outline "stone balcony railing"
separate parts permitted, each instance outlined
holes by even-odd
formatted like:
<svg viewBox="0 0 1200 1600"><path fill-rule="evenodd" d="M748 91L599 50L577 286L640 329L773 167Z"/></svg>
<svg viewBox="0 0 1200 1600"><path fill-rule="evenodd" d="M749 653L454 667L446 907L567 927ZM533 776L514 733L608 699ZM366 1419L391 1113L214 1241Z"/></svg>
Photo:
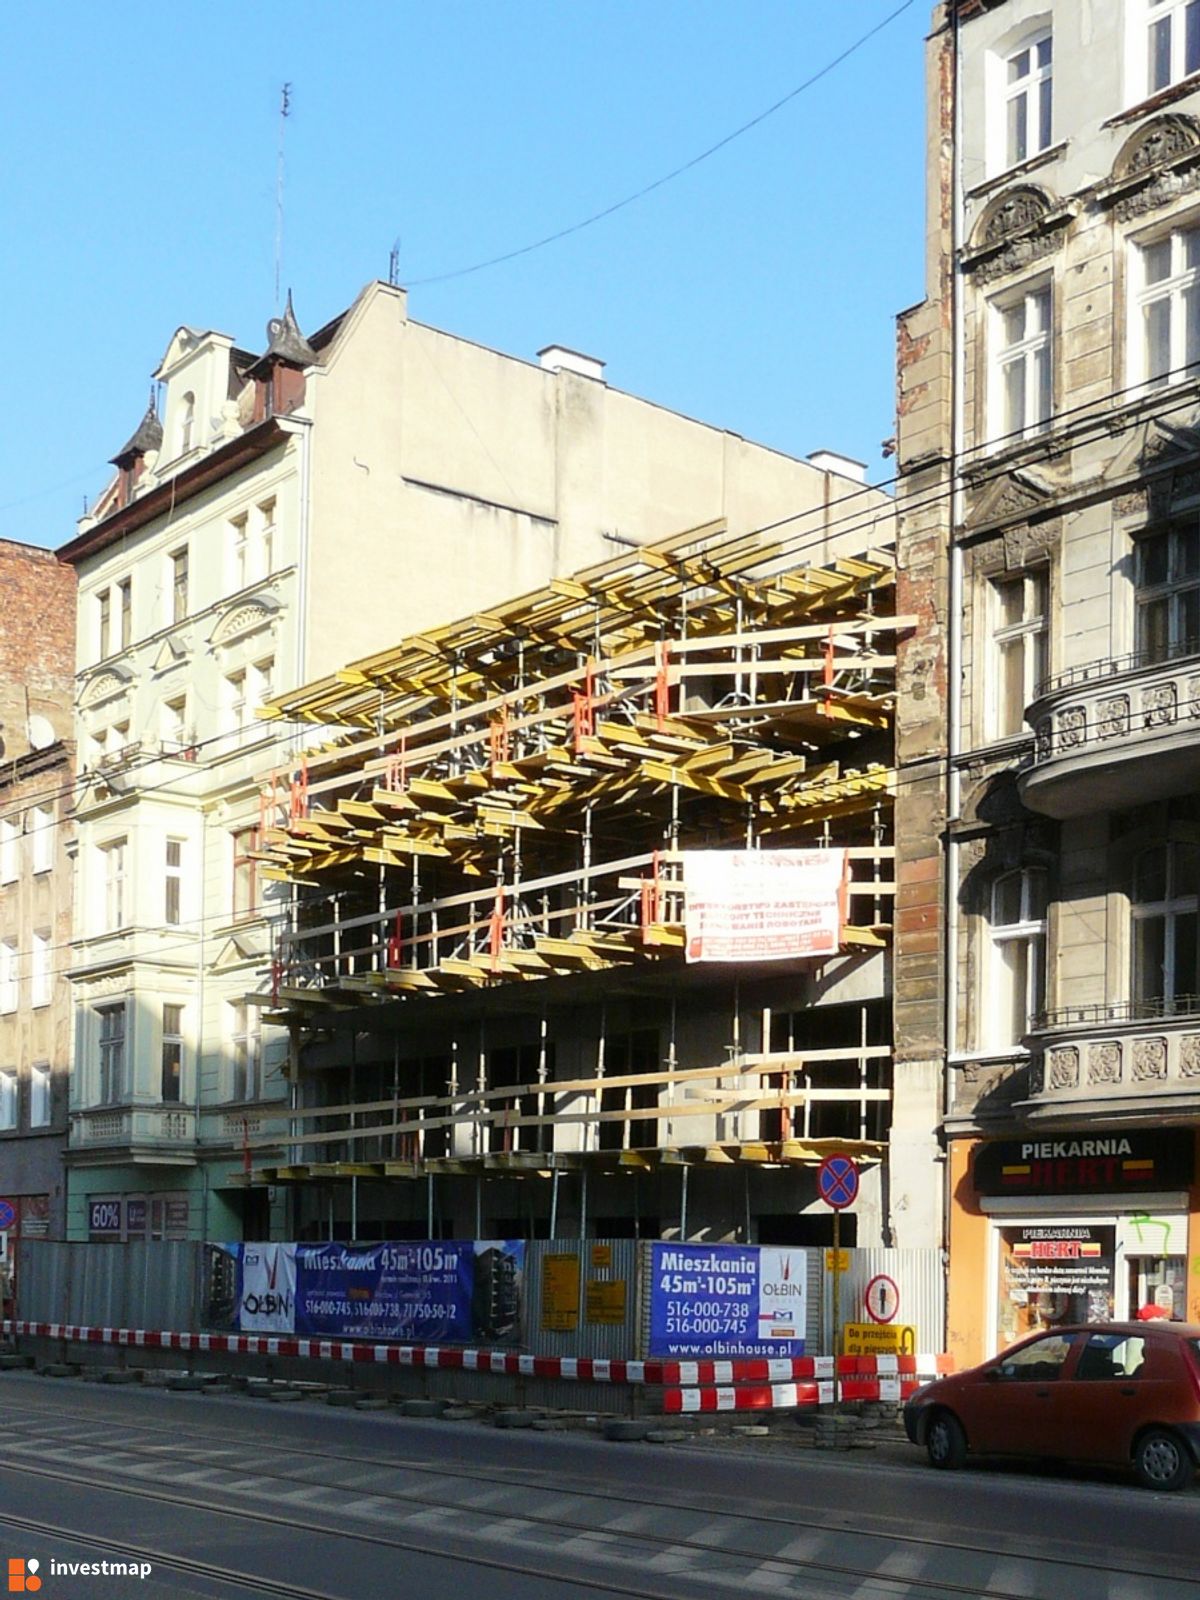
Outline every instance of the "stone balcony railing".
<svg viewBox="0 0 1200 1600"><path fill-rule="evenodd" d="M194 1112L189 1108L172 1105L131 1105L127 1104L72 1111L69 1146L72 1151L99 1151L105 1148L127 1150L134 1149L167 1161L193 1161L196 1133Z"/></svg>
<svg viewBox="0 0 1200 1600"><path fill-rule="evenodd" d="M1058 819L1130 806L1184 792L1200 785L1200 643L1190 641L1168 660L1150 659L1147 653L1098 662L1057 675L1041 685L1025 716L1035 732L1034 755L1018 781L1023 802L1032 810Z"/></svg>
<svg viewBox="0 0 1200 1600"><path fill-rule="evenodd" d="M1061 1008L1040 1018L1031 1038L1040 1049L1029 1068L1029 1097L1023 1108L1027 1116L1049 1118L1073 1112L1131 1118L1150 1113L1200 1109L1200 996L1186 996L1171 1002L1141 1002Z"/></svg>

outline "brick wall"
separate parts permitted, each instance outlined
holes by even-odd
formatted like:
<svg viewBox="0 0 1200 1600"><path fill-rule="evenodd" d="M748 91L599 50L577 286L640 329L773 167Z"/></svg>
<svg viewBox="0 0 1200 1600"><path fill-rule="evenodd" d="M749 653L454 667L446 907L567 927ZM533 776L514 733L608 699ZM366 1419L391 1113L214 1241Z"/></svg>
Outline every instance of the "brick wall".
<svg viewBox="0 0 1200 1600"><path fill-rule="evenodd" d="M48 718L59 740L71 738L75 631L75 570L59 562L52 551L0 539L0 736L4 743L3 759L12 760L28 751L27 722L32 712Z"/></svg>

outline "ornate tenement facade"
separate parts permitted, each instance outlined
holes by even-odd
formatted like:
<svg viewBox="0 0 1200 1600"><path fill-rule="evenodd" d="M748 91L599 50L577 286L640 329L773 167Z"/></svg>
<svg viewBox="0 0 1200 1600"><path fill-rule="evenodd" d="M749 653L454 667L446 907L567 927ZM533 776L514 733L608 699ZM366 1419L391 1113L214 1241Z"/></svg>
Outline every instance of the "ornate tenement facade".
<svg viewBox="0 0 1200 1600"><path fill-rule="evenodd" d="M1200 184L1200 62L1179 0L961 2L936 8L929 43L928 299L899 318L899 610L923 613L927 625L901 648L898 802L897 1077L922 1084L947 1152L943 1200L950 1259L951 1347L975 1359L1026 1330L1066 1317L1127 1316L1158 1289L1181 1315L1200 1318L1200 1224L1196 1140L1200 1109ZM1029 1271L1028 1260L1065 1228L1091 1268Z"/></svg>

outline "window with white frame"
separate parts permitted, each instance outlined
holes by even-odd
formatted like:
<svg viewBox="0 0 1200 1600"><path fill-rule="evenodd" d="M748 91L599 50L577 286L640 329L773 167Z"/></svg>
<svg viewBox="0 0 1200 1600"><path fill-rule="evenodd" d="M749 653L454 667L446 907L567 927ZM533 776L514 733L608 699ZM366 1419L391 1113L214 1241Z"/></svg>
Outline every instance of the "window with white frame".
<svg viewBox="0 0 1200 1600"><path fill-rule="evenodd" d="M1004 65L1005 143L1005 166L1017 165L1048 148L1052 137L1052 37L1049 29L1044 29L1025 41L1007 56Z"/></svg>
<svg viewBox="0 0 1200 1600"><path fill-rule="evenodd" d="M120 646L123 650L129 648L132 641L132 579L126 578L117 585L120 612L119 629Z"/></svg>
<svg viewBox="0 0 1200 1600"><path fill-rule="evenodd" d="M117 759L124 753L129 743L130 725L128 721L113 722L103 733L103 754L105 759Z"/></svg>
<svg viewBox="0 0 1200 1600"><path fill-rule="evenodd" d="M107 1105L118 1103L124 1094L125 1075L126 1007L124 1002L96 1007L98 1030L98 1103Z"/></svg>
<svg viewBox="0 0 1200 1600"><path fill-rule="evenodd" d="M18 1076L16 1068L0 1068L0 1130L9 1131L16 1129L18 1122Z"/></svg>
<svg viewBox="0 0 1200 1600"><path fill-rule="evenodd" d="M195 395L189 391L182 396L179 429L179 454L185 454L192 448L195 429Z"/></svg>
<svg viewBox="0 0 1200 1600"><path fill-rule="evenodd" d="M0 819L0 882L7 883L15 881L19 875L19 848L20 830L18 822L10 818Z"/></svg>
<svg viewBox="0 0 1200 1600"><path fill-rule="evenodd" d="M182 1095L183 1024L184 1006L178 1003L164 1003L162 1009L162 1035L160 1096L163 1103L180 1103Z"/></svg>
<svg viewBox="0 0 1200 1600"><path fill-rule="evenodd" d="M35 875L51 871L54 863L55 817L52 807L34 806L30 815L32 870Z"/></svg>
<svg viewBox="0 0 1200 1600"><path fill-rule="evenodd" d="M18 964L19 956L16 941L4 940L0 942L0 1013L13 1013L18 1009L19 997Z"/></svg>
<svg viewBox="0 0 1200 1600"><path fill-rule="evenodd" d="M231 835L232 849L232 914L235 921L257 915L257 864L253 852L258 851L260 840L258 827L237 830Z"/></svg>
<svg viewBox="0 0 1200 1600"><path fill-rule="evenodd" d="M987 735L994 739L1011 737L1027 731L1023 715L1048 672L1048 603L1049 573L1044 569L1037 569L995 581L991 584L992 635L992 669L987 687Z"/></svg>
<svg viewBox="0 0 1200 1600"><path fill-rule="evenodd" d="M43 1007L49 1005L51 997L51 939L48 933L35 932L32 937L31 962L31 1007Z"/></svg>
<svg viewBox="0 0 1200 1600"><path fill-rule="evenodd" d="M182 922L183 874L184 840L169 837L165 843L164 884L164 921L167 926L178 927Z"/></svg>
<svg viewBox="0 0 1200 1600"><path fill-rule="evenodd" d="M51 1085L51 1074L48 1064L32 1066L30 1077L30 1105L29 1120L31 1128L46 1127L50 1125L52 1118Z"/></svg>
<svg viewBox="0 0 1200 1600"><path fill-rule="evenodd" d="M111 590L106 587L97 593L97 630L98 660L104 660L109 656L112 644L111 633Z"/></svg>
<svg viewBox="0 0 1200 1600"><path fill-rule="evenodd" d="M225 676L225 709L226 725L230 733L241 733L246 726L250 713L249 703L246 698L246 667L240 667L236 672L228 672Z"/></svg>
<svg viewBox="0 0 1200 1600"><path fill-rule="evenodd" d="M122 838L108 843L100 848L103 888L103 931L113 931L125 927L128 909L126 876L127 840Z"/></svg>
<svg viewBox="0 0 1200 1600"><path fill-rule="evenodd" d="M188 747L191 743L187 721L188 711L187 695L184 693L163 701L160 720L162 741L165 749L170 752L176 753Z"/></svg>
<svg viewBox="0 0 1200 1600"><path fill-rule="evenodd" d="M254 1100L261 1097L262 1089L261 1067L262 1060L260 1019L257 1007L239 1001L230 1003L228 1009L230 1058L231 1064L230 1099L236 1101Z"/></svg>
<svg viewBox="0 0 1200 1600"><path fill-rule="evenodd" d="M1136 246L1133 251L1130 344L1130 381L1152 389L1185 379L1200 359L1200 227L1175 232Z"/></svg>
<svg viewBox="0 0 1200 1600"><path fill-rule="evenodd" d="M1152 95L1200 69L1200 0L1146 0L1146 92Z"/></svg>
<svg viewBox="0 0 1200 1600"><path fill-rule="evenodd" d="M274 688L275 663L273 655L255 662L252 671L252 701L254 707L260 706L272 696Z"/></svg>
<svg viewBox="0 0 1200 1600"><path fill-rule="evenodd" d="M1135 550L1135 646L1139 659L1151 664L1200 651L1200 526L1192 520L1139 538Z"/></svg>
<svg viewBox="0 0 1200 1600"><path fill-rule="evenodd" d="M988 936L988 971L984 991L984 1048L997 1051L1018 1049L1043 1006L1045 955L1046 880L1043 870L1025 867L997 878L991 889Z"/></svg>
<svg viewBox="0 0 1200 1600"><path fill-rule="evenodd" d="M184 546L168 555L170 585L170 615L172 623L179 623L188 616L189 556L188 548Z"/></svg>
<svg viewBox="0 0 1200 1600"><path fill-rule="evenodd" d="M229 549L229 583L232 591L238 591L245 587L249 579L249 513L243 512L230 518L228 535Z"/></svg>
<svg viewBox="0 0 1200 1600"><path fill-rule="evenodd" d="M276 524L276 499L272 497L259 504L257 508L260 570L263 577L269 576L274 569Z"/></svg>
<svg viewBox="0 0 1200 1600"><path fill-rule="evenodd" d="M1011 441L1045 431L1052 413L1052 287L1045 282L1000 296L989 304L992 354L989 377L989 436L993 445Z"/></svg>
<svg viewBox="0 0 1200 1600"><path fill-rule="evenodd" d="M1132 925L1132 998L1138 1008L1152 1015L1195 1010L1200 1003L1200 941L1198 937L1198 889L1200 885L1200 846L1182 841L1154 846L1138 854L1134 867L1131 905Z"/></svg>

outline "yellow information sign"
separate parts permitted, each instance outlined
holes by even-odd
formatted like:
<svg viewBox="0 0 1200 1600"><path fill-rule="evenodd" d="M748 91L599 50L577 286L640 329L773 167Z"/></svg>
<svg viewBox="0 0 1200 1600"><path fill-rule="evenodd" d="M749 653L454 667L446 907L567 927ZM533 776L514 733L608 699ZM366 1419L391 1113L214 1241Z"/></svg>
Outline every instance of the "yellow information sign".
<svg viewBox="0 0 1200 1600"><path fill-rule="evenodd" d="M590 1325L623 1325L626 1317L626 1283L624 1279L611 1280L589 1279L586 1284L585 1305L586 1322Z"/></svg>
<svg viewBox="0 0 1200 1600"><path fill-rule="evenodd" d="M848 1273L850 1269L850 1251L846 1249L840 1249L835 1252L833 1249L825 1249L825 1271L831 1273L836 1270L840 1273Z"/></svg>
<svg viewBox="0 0 1200 1600"><path fill-rule="evenodd" d="M916 1354L916 1330L912 1325L867 1323L859 1324L847 1323L843 1330L843 1352L848 1355Z"/></svg>
<svg viewBox="0 0 1200 1600"><path fill-rule="evenodd" d="M543 1268L541 1298L541 1326L544 1331L570 1332L578 1329L579 1317L580 1262L578 1253L564 1254L548 1254L543 1259Z"/></svg>
<svg viewBox="0 0 1200 1600"><path fill-rule="evenodd" d="M591 1245L591 1265L594 1270L601 1270L612 1269L612 1245L607 1243L600 1243Z"/></svg>

